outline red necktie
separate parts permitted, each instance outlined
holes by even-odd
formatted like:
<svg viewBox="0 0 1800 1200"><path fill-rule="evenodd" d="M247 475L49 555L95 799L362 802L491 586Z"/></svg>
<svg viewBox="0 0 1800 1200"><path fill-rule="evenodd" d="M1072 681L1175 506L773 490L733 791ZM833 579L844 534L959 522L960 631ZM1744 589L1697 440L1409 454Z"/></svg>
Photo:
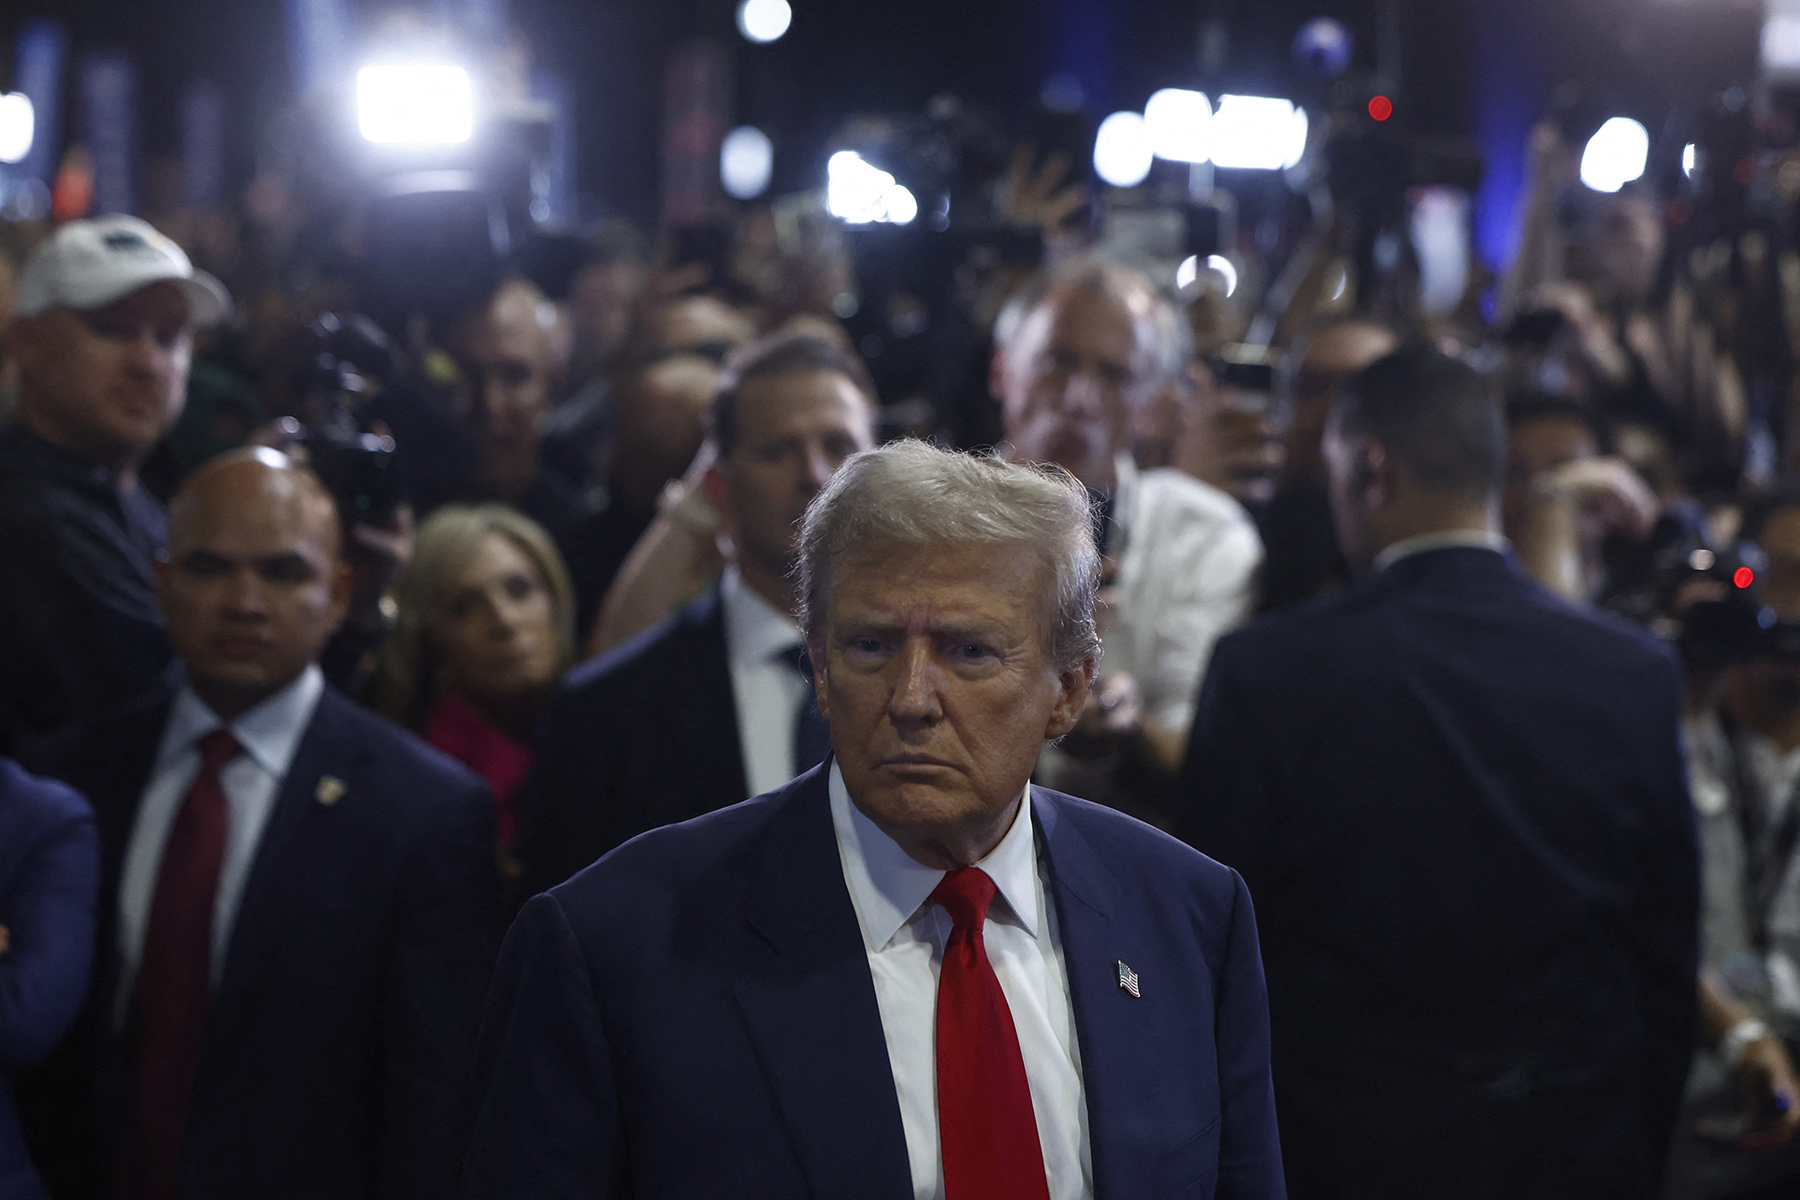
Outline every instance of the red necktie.
<svg viewBox="0 0 1800 1200"><path fill-rule="evenodd" d="M983 924L997 886L977 867L949 871L930 897L948 911L954 923L940 971L936 1015L938 1111L946 1200L1049 1200L1040 1142L1020 1047L1007 1002L984 949Z"/></svg>
<svg viewBox="0 0 1800 1200"><path fill-rule="evenodd" d="M118 1181L123 1200L169 1200L175 1193L191 1098L203 1046L211 998L211 957L215 903L229 826L229 809L219 776L220 768L242 750L230 731L219 729L199 740L202 765L171 827L160 862L133 996L131 1026L137 1070L121 1136Z"/></svg>

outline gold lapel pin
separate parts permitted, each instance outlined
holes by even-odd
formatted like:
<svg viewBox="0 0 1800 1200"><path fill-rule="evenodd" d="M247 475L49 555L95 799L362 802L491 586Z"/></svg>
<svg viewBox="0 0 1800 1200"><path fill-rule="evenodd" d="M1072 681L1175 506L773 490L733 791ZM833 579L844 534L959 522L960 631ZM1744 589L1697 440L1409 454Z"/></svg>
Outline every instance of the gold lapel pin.
<svg viewBox="0 0 1800 1200"><path fill-rule="evenodd" d="M1118 986L1134 998L1141 998L1139 977L1137 973L1121 960L1116 963Z"/></svg>
<svg viewBox="0 0 1800 1200"><path fill-rule="evenodd" d="M332 806L343 796L347 789L346 784L340 779L334 776L327 775L320 778L315 791L315 798L322 805L328 807Z"/></svg>

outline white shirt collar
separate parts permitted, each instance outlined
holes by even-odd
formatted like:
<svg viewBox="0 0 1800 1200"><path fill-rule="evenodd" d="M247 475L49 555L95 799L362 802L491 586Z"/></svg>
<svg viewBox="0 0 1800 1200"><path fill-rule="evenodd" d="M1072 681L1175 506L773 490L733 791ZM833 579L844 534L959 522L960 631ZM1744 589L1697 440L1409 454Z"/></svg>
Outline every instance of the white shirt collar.
<svg viewBox="0 0 1800 1200"><path fill-rule="evenodd" d="M1480 548L1505 553L1511 549L1511 542L1497 531L1469 529L1433 532L1419 535L1392 543L1380 552L1373 561L1373 569L1378 572L1405 558L1430 551L1449 548Z"/></svg>
<svg viewBox="0 0 1800 1200"><path fill-rule="evenodd" d="M852 802L835 758L830 767L828 784L833 820L846 877L870 953L881 951L918 912L946 873L915 861ZM1029 783L1014 822L996 847L976 865L990 876L1019 926L1034 938L1039 936L1035 842L1033 838Z"/></svg>
<svg viewBox="0 0 1800 1200"><path fill-rule="evenodd" d="M160 746L158 762L161 766L173 757L191 751L200 738L220 727L229 728L247 753L261 768L279 779L285 775L325 686L322 673L316 664L310 664L296 680L228 723L222 721L190 687L184 685L175 697Z"/></svg>
<svg viewBox="0 0 1800 1200"><path fill-rule="evenodd" d="M733 662L741 666L765 663L779 654L785 654L803 641L803 636L792 616L776 608L743 581L740 573L734 568L728 568L721 581L721 600L724 615L727 650Z"/></svg>

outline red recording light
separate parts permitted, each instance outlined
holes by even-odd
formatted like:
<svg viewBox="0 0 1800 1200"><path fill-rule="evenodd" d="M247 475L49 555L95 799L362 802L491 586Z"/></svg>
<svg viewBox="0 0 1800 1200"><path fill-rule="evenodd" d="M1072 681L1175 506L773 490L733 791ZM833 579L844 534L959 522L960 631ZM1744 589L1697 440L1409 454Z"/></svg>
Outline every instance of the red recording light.
<svg viewBox="0 0 1800 1200"><path fill-rule="evenodd" d="M1369 115L1378 122L1388 120L1393 114L1394 106L1391 100L1385 96L1377 95L1368 104Z"/></svg>
<svg viewBox="0 0 1800 1200"><path fill-rule="evenodd" d="M1733 572L1732 580L1735 586L1740 589L1747 589L1755 582L1755 572L1749 566L1741 566Z"/></svg>

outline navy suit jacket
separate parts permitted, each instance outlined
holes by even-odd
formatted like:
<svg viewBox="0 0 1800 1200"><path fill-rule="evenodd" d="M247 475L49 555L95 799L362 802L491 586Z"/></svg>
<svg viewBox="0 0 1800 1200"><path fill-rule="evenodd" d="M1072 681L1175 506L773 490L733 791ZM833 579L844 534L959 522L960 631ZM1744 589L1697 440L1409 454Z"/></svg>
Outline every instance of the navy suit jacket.
<svg viewBox="0 0 1800 1200"><path fill-rule="evenodd" d="M823 765L773 793L636 839L525 908L507 938L489 1000L478 1059L479 1106L465 1170L465 1195L486 1198L701 1197L907 1200L913 1193L905 1138L870 967L841 867ZM1283 1195L1268 1069L1265 997L1250 899L1239 877L1163 834L1111 810L1034 787L1034 811L1073 997L1097 1196L1277 1197ZM1117 986L1118 961L1138 971L1141 1000Z"/></svg>
<svg viewBox="0 0 1800 1200"><path fill-rule="evenodd" d="M453 1127L498 935L498 879L491 798L484 784L462 766L327 687L296 751L245 884L208 1025L181 1172L183 1200L296 1197L440 1195L454 1187ZM55 754L51 767L90 796L99 818L103 858L99 969L70 1075L86 1076L92 1140L71 1139L67 1098L47 1141L68 1150L68 1195L103 1189L116 1119L129 1087L129 1054L112 1016L120 979L117 946L118 889L126 845L167 717L170 697L164 693L87 727Z"/></svg>
<svg viewBox="0 0 1800 1200"><path fill-rule="evenodd" d="M98 847L92 811L77 793L58 783L29 775L8 759L0 759L0 923L9 931L10 949L0 956L0 1200L34 1200L44 1194L33 1169L14 1114L11 1078L16 1071L49 1055L81 1010L91 966L98 874Z"/></svg>
<svg viewBox="0 0 1800 1200"><path fill-rule="evenodd" d="M522 895L529 896L559 884L637 834L740 802L748 796L724 630L723 607L716 589L677 615L566 674L547 707L518 803L521 825L517 853L523 869Z"/></svg>
<svg viewBox="0 0 1800 1200"><path fill-rule="evenodd" d="M1639 629L1556 600L1494 551L1458 547L1409 556L1331 599L1222 638L1205 678L1181 791L1183 836L1242 874L1258 902L1274 1039L1274 1072L1289 1186L1295 1197L1645 1196L1653 1191L1694 1042L1698 884L1694 828L1679 742L1680 672L1666 647Z"/></svg>

